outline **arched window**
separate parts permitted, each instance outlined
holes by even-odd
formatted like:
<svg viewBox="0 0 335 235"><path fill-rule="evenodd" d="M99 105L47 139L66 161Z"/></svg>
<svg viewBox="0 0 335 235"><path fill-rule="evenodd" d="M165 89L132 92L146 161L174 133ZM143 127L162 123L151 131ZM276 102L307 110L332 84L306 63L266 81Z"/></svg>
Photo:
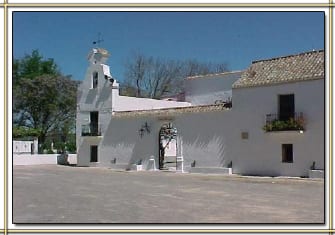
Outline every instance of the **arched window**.
<svg viewBox="0 0 335 235"><path fill-rule="evenodd" d="M98 84L98 72L93 72L92 79L92 88L97 88Z"/></svg>

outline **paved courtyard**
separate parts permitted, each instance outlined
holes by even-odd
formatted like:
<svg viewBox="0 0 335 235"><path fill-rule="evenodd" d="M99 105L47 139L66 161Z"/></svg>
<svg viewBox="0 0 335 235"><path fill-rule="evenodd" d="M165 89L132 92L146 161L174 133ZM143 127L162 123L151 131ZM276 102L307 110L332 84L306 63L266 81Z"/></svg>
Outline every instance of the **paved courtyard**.
<svg viewBox="0 0 335 235"><path fill-rule="evenodd" d="M45 166L15 166L13 176L13 215L14 223L324 223L324 184L322 180L255 177L245 177L214 175L186 174L163 172L121 172L99 168L82 168L76 167L43 165Z"/></svg>

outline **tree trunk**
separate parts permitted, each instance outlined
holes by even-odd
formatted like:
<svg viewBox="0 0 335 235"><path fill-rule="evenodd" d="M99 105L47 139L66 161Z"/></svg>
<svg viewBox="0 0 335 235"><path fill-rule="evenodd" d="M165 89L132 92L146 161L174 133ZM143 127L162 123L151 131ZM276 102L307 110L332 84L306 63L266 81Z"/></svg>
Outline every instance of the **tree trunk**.
<svg viewBox="0 0 335 235"><path fill-rule="evenodd" d="M38 138L38 151L39 153L43 153L43 146L45 142L46 138L46 133L43 132L43 134L42 132Z"/></svg>

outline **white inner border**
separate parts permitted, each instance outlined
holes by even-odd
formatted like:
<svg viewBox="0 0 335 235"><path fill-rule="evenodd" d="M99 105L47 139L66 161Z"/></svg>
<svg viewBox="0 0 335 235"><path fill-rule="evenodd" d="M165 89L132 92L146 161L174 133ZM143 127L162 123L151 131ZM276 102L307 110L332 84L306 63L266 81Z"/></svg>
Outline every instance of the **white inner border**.
<svg viewBox="0 0 335 235"><path fill-rule="evenodd" d="M119 8L107 7L87 8L43 7L38 8L28 7L9 7L8 12L8 79L8 144L8 229L52 229L56 230L63 229L150 229L211 229L239 230L241 229L254 230L265 230L269 229L282 230L309 230L313 229L320 230L329 230L329 224L329 143L329 87L330 83L329 80L329 7L324 7L293 8L285 7L278 7L274 8L268 7L261 8L251 7L234 7L226 8L222 7L204 8L195 8L189 7L185 8L165 7L145 7L141 8L135 7L125 7ZM12 67L12 11L324 11L326 16L325 23L326 74L326 78L325 82L326 88L326 152L326 192L325 190L326 202L325 215L326 221L325 225L259 225L246 224L228 225L177 225L175 226L165 225L86 225L16 225L12 224L12 145L11 141L12 119L12 104L11 100L12 94L12 85L11 81ZM86 1L72 0L71 3L90 3ZM3 55L0 60L0 71L3 71ZM14 0L9 3L26 3L21 0ZM295 3L313 3L313 1L295 1ZM0 213L0 223L3 224L3 213ZM4 18L4 12L2 7L0 11L2 19ZM240 2L249 3L249 1L238 0L236 3ZM35 0L34 3L43 3L43 0L37 1ZM3 170L0 166L0 173L3 177ZM0 208L3 212L3 203L0 203ZM178 1L165 1L165 3L172 3ZM283 1L279 3L292 3L289 1ZM2 101L0 105L3 111L4 109ZM139 3L139 1L133 0L132 3ZM66 3L66 1L60 1L56 3ZM320 3L328 3L328 1L320 1ZM182 3L190 3L191 1L189 0ZM153 1L146 1L146 3L153 3ZM212 4L220 1L211 1ZM0 181L2 188L4 183ZM101 3L108 2L100 0ZM4 32L2 23L2 28L1 32ZM265 1L260 1L260 3L265 3ZM2 84L0 89L4 89ZM4 90L0 93L4 95ZM191 3L197 3L196 0ZM1 46L5 44L0 42ZM2 41L4 37L0 37ZM121 3L127 3L127 1Z"/></svg>

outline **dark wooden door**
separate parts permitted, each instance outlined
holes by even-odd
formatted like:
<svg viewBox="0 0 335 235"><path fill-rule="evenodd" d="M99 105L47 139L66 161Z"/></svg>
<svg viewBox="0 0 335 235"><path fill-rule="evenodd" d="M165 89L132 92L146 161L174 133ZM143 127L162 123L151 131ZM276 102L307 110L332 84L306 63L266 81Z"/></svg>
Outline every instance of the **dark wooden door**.
<svg viewBox="0 0 335 235"><path fill-rule="evenodd" d="M91 146L90 155L90 162L98 162L98 146L94 145Z"/></svg>

